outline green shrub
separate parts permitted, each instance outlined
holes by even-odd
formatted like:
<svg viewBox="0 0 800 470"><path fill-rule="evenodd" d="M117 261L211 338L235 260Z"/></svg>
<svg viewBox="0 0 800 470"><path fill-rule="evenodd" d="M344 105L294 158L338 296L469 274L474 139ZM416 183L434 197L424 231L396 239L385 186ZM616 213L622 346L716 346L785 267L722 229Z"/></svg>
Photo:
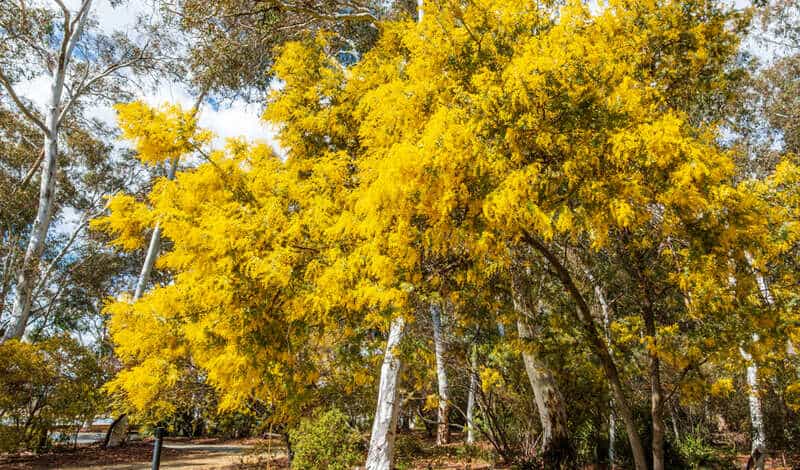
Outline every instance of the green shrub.
<svg viewBox="0 0 800 470"><path fill-rule="evenodd" d="M60 440L64 440L84 423L90 421L105 406L104 397L101 388L107 373L95 354L67 335L50 338L32 344L15 340L0 344L0 418L0 452L12 452L24 450L44 450L60 435Z"/></svg>
<svg viewBox="0 0 800 470"><path fill-rule="evenodd" d="M364 460L364 455L361 437L358 432L349 425L346 415L337 409L333 409L328 411L316 413L312 418L303 419L297 428L290 431L289 436L294 454L292 465L292 469L305 470L319 469L324 470L349 470Z"/></svg>
<svg viewBox="0 0 800 470"><path fill-rule="evenodd" d="M667 441L666 455L667 459L667 468L679 468L704 469L708 468L719 469L736 469L731 463L733 457L707 443L703 437L689 434L674 445L672 441Z"/></svg>

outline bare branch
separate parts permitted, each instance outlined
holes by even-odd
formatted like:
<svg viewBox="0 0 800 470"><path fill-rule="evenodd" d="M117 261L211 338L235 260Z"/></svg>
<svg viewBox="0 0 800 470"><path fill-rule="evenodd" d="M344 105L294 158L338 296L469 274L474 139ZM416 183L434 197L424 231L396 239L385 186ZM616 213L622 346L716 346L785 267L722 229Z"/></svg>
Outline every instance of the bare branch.
<svg viewBox="0 0 800 470"><path fill-rule="evenodd" d="M67 25L69 21L69 15L65 13L65 36L62 42L61 55L59 61L60 72L64 74L73 50L82 33L83 27L88 19L89 9L93 0L84 0L80 9L73 20Z"/></svg>
<svg viewBox="0 0 800 470"><path fill-rule="evenodd" d="M44 148L40 152L38 157L19 184L15 189L13 193L14 195L19 190L25 188L35 174L44 158Z"/></svg>
<svg viewBox="0 0 800 470"><path fill-rule="evenodd" d="M54 0L55 3L61 8L62 12L66 15L70 15L70 13L68 9L65 5L61 0Z"/></svg>
<svg viewBox="0 0 800 470"><path fill-rule="evenodd" d="M30 121L42 130L46 134L50 133L47 127L38 117L36 117L33 113L21 100L15 91L9 80L0 68L0 82L3 86L17 107Z"/></svg>
<svg viewBox="0 0 800 470"><path fill-rule="evenodd" d="M82 230L87 226L90 219L89 213L87 212L72 233L69 239L56 256L49 264L45 270L40 280L34 289L32 296L37 297L46 284L56 265L64 256L69 250Z"/></svg>
<svg viewBox="0 0 800 470"><path fill-rule="evenodd" d="M61 123L77 99L81 97L92 85L118 71L131 66L143 58L143 54L139 54L136 58L123 62L113 64L80 85L74 92L70 92L70 98L62 107L61 113L58 118L58 123Z"/></svg>

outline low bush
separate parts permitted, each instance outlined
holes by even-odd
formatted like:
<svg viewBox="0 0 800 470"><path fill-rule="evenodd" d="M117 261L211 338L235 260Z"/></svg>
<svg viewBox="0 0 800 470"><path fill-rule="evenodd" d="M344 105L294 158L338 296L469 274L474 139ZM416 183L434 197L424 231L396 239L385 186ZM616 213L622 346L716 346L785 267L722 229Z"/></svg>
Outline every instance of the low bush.
<svg viewBox="0 0 800 470"><path fill-rule="evenodd" d="M333 409L326 411L320 411L310 418L303 419L297 427L289 432L289 437L294 454L291 468L299 470L350 470L354 466L364 461L364 452L362 439L358 432L350 426L346 415L337 409Z"/></svg>
<svg viewBox="0 0 800 470"><path fill-rule="evenodd" d="M101 387L107 376L105 369L94 352L80 345L72 337L58 336L31 344L14 340L0 344L0 424L0 452L14 452L24 450L44 450L55 440L65 440L66 436L76 432L83 423L91 421L105 403Z"/></svg>

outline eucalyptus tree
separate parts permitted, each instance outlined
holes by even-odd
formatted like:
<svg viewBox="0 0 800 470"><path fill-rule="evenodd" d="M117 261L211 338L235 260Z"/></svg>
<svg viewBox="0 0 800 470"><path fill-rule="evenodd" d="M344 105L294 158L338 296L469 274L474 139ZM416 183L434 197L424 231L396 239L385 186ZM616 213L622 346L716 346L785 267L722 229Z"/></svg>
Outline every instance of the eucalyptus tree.
<svg viewBox="0 0 800 470"><path fill-rule="evenodd" d="M60 0L49 2L21 0L14 2L4 2L0 10L0 84L4 93L3 99L12 105L32 128L37 129L43 157L31 168L34 174L39 173L39 189L35 213L28 234L22 242L25 247L15 273L12 317L3 339L21 338L27 328L34 292L40 275L46 268L41 265L41 259L51 225L60 184L59 179L61 164L58 157L64 153L66 123L74 119L83 111L86 104L119 99L127 94L130 74L153 72L160 60L159 44L146 35L126 34L121 32L105 33L94 13L97 4L92 0L83 0L73 9ZM121 2L111 2L113 7Z"/></svg>
<svg viewBox="0 0 800 470"><path fill-rule="evenodd" d="M103 123L85 118L70 118L63 124L57 181L59 188L52 205L52 218L59 229L50 231L39 261L40 268L31 293L31 307L28 324L32 338L64 330L78 333L86 328L101 329L99 303L117 288L112 283L130 269L128 258L102 248L102 243L86 231L88 220L101 212L104 205L104 195L113 193L123 188L133 189L143 169L124 158L108 142L115 135ZM5 330L10 322L14 298L15 276L24 255L26 237L37 209L36 188L41 175L36 170L44 155L38 141L39 133L18 114L4 106L0 111L0 141L4 150L0 155L0 183L4 196L0 202L0 214L2 241L0 248L0 329Z"/></svg>

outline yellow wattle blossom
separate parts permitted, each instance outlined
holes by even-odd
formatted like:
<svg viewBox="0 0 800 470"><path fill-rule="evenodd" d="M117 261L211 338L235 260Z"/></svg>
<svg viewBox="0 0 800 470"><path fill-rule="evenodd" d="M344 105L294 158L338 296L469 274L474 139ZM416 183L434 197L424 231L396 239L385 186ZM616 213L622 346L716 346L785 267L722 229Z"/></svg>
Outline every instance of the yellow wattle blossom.
<svg viewBox="0 0 800 470"><path fill-rule="evenodd" d="M161 163L167 160L177 158L208 142L211 137L211 133L203 130L198 130L194 113L185 111L176 105L165 105L156 108L139 101L135 101L128 103L115 105L119 127L122 131L122 138L132 140L140 160L151 165Z"/></svg>

